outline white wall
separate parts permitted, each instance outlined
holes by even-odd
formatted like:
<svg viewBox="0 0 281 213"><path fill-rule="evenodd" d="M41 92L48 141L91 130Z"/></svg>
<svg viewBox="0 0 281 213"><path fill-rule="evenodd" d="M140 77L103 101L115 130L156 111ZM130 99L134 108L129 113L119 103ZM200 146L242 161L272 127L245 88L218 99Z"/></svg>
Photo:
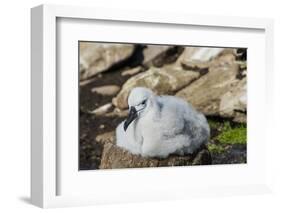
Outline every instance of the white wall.
<svg viewBox="0 0 281 213"><path fill-rule="evenodd" d="M0 115L1 152L0 155L1 160L0 191L0 206L1 212L11 212L14 210L23 212L37 212L39 209L28 204L29 188L30 156L29 158L30 141L30 118L29 105L30 99L30 24L30 8L43 2L35 0L6 0L1 2L0 13L1 17L0 48L1 59L0 90L1 94ZM277 1L266 0L256 1L237 0L235 1L217 0L205 1L198 0L188 1L187 0L181 1L174 0L170 1L163 1L142 0L138 1L106 0L100 1L88 0L80 0L79 5L88 6L96 6L129 9L152 10L168 12L183 12L195 14L209 14L239 16L264 17L275 18L275 92L276 126L281 116L277 109L281 109L280 97L281 65L280 61L281 37L281 18L280 7ZM276 145L273 153L275 173L275 193L270 195L205 199L197 199L182 201L152 203L88 207L68 209L66 211L73 212L79 211L88 212L133 212L153 211L172 212L178 211L191 212L252 212L276 212L281 210L279 203L281 199L281 185L279 180L281 180L280 157L281 141L276 133L275 139ZM76 5L76 1L72 0L61 0L51 1L45 0L44 3L68 4ZM66 209L50 210L56 212L65 211Z"/></svg>

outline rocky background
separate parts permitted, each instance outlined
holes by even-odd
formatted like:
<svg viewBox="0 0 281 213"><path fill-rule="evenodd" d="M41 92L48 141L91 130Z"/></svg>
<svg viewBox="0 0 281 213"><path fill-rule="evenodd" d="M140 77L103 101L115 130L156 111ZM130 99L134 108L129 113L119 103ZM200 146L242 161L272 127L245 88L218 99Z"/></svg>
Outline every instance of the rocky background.
<svg viewBox="0 0 281 213"><path fill-rule="evenodd" d="M173 166L208 164L223 164L246 163L246 125L247 103L246 89L247 73L247 50L240 48L214 48L150 45L142 45L84 42L79 42L80 52L80 117L79 121L80 135L80 156L79 166L81 170L138 167ZM131 89L137 86L147 87L160 95L165 94L178 96L189 102L198 110L206 115L211 128L211 137L207 146L190 156L170 156L166 159L147 159L133 155L115 146L115 128L127 116L127 98Z"/></svg>

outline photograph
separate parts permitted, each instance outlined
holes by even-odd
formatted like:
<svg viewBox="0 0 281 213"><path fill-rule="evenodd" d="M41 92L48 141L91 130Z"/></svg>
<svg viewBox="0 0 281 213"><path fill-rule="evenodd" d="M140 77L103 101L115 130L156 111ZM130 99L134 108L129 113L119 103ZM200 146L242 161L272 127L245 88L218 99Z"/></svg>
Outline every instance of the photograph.
<svg viewBox="0 0 281 213"><path fill-rule="evenodd" d="M79 170L93 170L135 168L212 165L247 164L247 47L221 47L163 44L119 43L80 40L78 44L79 106L79 142Z"/></svg>

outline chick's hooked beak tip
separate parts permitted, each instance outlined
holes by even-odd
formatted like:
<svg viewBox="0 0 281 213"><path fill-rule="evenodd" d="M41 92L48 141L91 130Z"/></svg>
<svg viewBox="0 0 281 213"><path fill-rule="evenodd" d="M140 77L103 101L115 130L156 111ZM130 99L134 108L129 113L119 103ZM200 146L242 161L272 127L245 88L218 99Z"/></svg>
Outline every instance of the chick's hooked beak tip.
<svg viewBox="0 0 281 213"><path fill-rule="evenodd" d="M128 116L124 123L124 131L126 131L129 125L136 119L138 115L136 110L135 107L130 107Z"/></svg>

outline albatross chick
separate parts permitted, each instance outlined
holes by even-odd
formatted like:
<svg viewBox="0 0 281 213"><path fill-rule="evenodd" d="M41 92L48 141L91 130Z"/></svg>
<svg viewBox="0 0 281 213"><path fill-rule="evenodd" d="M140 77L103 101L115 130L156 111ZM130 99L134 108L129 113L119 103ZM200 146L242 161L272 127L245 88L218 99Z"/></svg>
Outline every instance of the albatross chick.
<svg viewBox="0 0 281 213"><path fill-rule="evenodd" d="M165 158L171 154L177 154L182 155L187 154L191 154L208 142L210 134L210 129L207 121L204 115L196 110L187 102L179 98L172 96L157 96L149 89L141 87L136 87L131 92L128 98L129 114L126 120L119 124L116 130L117 146L124 148L133 154L139 154L144 157L154 157Z"/></svg>

